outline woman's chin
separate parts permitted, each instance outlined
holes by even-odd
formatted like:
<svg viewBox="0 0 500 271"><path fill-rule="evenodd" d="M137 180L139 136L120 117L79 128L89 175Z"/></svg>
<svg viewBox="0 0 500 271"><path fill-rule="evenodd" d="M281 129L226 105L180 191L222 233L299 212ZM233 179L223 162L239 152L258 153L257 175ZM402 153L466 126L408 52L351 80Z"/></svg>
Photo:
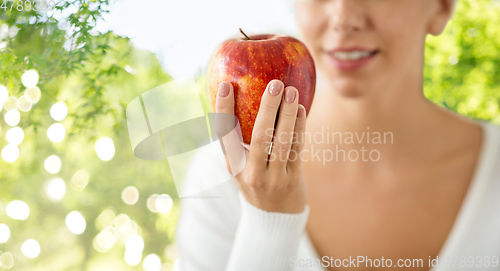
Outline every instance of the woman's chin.
<svg viewBox="0 0 500 271"><path fill-rule="evenodd" d="M373 89L373 85L381 82L377 82L377 80L373 80L373 76L370 76L366 73L362 74L343 74L336 71L328 73L321 73L317 75L321 76L317 79L323 83L325 88L326 87L334 90L339 96L349 98L355 98L363 96L370 92L370 89Z"/></svg>
<svg viewBox="0 0 500 271"><path fill-rule="evenodd" d="M340 96L348 98L356 98L361 97L367 94L368 92L368 88L362 84L351 79L348 80L336 79L333 83L335 91L336 91Z"/></svg>

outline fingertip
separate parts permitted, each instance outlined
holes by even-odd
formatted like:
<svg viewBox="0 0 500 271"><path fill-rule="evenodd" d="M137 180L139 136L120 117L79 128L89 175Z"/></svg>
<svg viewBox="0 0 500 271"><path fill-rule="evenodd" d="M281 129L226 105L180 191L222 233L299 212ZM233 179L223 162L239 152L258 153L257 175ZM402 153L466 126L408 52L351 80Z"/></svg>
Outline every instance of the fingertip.
<svg viewBox="0 0 500 271"><path fill-rule="evenodd" d="M283 97L286 102L291 104L292 103L297 103L298 101L299 94L297 89L295 87L291 86L287 86L285 89L284 93L284 97Z"/></svg>
<svg viewBox="0 0 500 271"><path fill-rule="evenodd" d="M267 87L269 93L273 96L278 96L284 88L284 84L281 80L275 79L274 79L270 81Z"/></svg>
<svg viewBox="0 0 500 271"><path fill-rule="evenodd" d="M222 81L220 85L219 84L218 93L219 97L225 98L225 97L229 96L229 95L232 90L232 84L226 81Z"/></svg>
<svg viewBox="0 0 500 271"><path fill-rule="evenodd" d="M234 88L233 90L233 84L230 82L228 81L224 81L229 85L230 88L230 92L233 92Z"/></svg>
<svg viewBox="0 0 500 271"><path fill-rule="evenodd" d="M281 80L277 79L274 79L270 81L268 85L270 86L271 85L274 83L275 84L280 84L284 86L284 84Z"/></svg>
<svg viewBox="0 0 500 271"><path fill-rule="evenodd" d="M216 100L215 108L216 113L226 113L233 114L234 112L234 101L233 88L231 83L227 81L223 81L219 86L219 87Z"/></svg>
<svg viewBox="0 0 500 271"><path fill-rule="evenodd" d="M306 112L305 107L301 104L300 103L297 111L297 117L300 118L304 118L306 116Z"/></svg>

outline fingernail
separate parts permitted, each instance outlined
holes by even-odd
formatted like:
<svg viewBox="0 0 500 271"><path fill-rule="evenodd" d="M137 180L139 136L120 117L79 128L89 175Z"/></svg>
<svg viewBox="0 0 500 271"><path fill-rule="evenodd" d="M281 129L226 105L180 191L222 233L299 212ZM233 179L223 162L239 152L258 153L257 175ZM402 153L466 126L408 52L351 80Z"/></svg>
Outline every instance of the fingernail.
<svg viewBox="0 0 500 271"><path fill-rule="evenodd" d="M277 96L281 91L283 87L283 84L279 81L273 81L270 86L269 89L269 93L273 96Z"/></svg>
<svg viewBox="0 0 500 271"><path fill-rule="evenodd" d="M219 91L218 92L220 97L227 97L229 93L230 89L229 84L225 82L222 82L219 87Z"/></svg>
<svg viewBox="0 0 500 271"><path fill-rule="evenodd" d="M295 91L289 88L287 88L285 94L285 101L288 103L293 103L295 99L296 93L295 95Z"/></svg>
<svg viewBox="0 0 500 271"><path fill-rule="evenodd" d="M298 110L297 117L300 118L304 117L305 113L305 108L303 106L299 106Z"/></svg>

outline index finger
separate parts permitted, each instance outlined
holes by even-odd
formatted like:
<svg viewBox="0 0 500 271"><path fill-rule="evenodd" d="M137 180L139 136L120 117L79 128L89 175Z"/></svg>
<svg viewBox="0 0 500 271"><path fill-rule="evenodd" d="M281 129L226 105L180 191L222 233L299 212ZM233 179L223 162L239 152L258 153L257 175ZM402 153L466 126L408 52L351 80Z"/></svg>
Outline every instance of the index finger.
<svg viewBox="0 0 500 271"><path fill-rule="evenodd" d="M216 102L215 127L216 133L222 148L226 160L226 164L230 173L235 176L242 171L246 163L246 151L241 144L242 140L241 135L241 131L238 120L234 114L234 92L232 84L224 80L220 85L217 95Z"/></svg>
<svg viewBox="0 0 500 271"><path fill-rule="evenodd" d="M267 167L270 145L273 140L274 131L274 127L277 115L278 109L281 103L284 84L279 80L272 80L267 86L262 97L261 102L252 133L251 145L249 159L259 167L263 169Z"/></svg>

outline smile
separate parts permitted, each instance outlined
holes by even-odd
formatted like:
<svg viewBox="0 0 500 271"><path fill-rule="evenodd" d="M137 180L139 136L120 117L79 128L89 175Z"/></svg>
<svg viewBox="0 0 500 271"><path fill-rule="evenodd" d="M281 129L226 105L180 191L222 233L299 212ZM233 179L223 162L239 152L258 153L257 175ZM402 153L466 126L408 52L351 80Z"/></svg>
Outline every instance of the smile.
<svg viewBox="0 0 500 271"><path fill-rule="evenodd" d="M353 60L351 61L359 60L365 58L367 58L375 54L377 52L375 51L371 51L373 52L367 51L357 51L347 52L337 51L332 54L334 58L338 59L339 60Z"/></svg>
<svg viewBox="0 0 500 271"><path fill-rule="evenodd" d="M378 50L372 50L360 48L344 48L330 51L326 53L326 54L335 68L339 70L348 72L357 70L369 64L379 52Z"/></svg>

